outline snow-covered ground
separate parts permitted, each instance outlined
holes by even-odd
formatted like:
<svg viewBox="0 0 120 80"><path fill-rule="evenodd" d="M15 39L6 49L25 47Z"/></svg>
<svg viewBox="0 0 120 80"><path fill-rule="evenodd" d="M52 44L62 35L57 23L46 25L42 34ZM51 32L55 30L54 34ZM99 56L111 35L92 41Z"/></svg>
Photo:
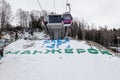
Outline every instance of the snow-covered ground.
<svg viewBox="0 0 120 80"><path fill-rule="evenodd" d="M5 48L4 53L5 53L4 58L2 58L0 66L0 80L120 80L120 59L112 54L111 52L107 51L100 50L93 46L89 46L85 41L69 40L70 39L60 40L26 40L20 39L10 44Z"/></svg>

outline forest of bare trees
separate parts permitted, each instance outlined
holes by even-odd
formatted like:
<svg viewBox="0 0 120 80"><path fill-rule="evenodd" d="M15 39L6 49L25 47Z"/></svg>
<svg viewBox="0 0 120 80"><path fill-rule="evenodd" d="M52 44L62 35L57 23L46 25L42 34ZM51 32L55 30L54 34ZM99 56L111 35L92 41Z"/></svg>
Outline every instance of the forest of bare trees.
<svg viewBox="0 0 120 80"><path fill-rule="evenodd" d="M7 2L5 0L1 0L0 3L0 27L3 29L7 28L10 23L12 20L12 16L11 5Z"/></svg>
<svg viewBox="0 0 120 80"><path fill-rule="evenodd" d="M0 31L4 30L8 30L10 27L12 31L14 29L22 30L24 28L29 28L31 30L38 28L41 32L43 29L41 25L40 20L40 19L42 15L42 13L40 11L36 10L29 11L25 11L21 9L19 9L16 11L16 15L13 15L12 11L11 6L6 0L0 0ZM99 27L94 25L94 24L91 25L87 24L87 22L86 21L82 19L83 20L76 21L78 22L73 22L73 23L69 30L68 29L69 33L68 35L77 39L82 40L88 40L93 41L99 43L104 46L108 47L109 46L118 46L118 41L117 37L120 37L120 28L118 29L112 28L114 29L108 29L109 26L100 26L99 29L96 27ZM10 23L15 19L17 23L17 24L18 25L14 26ZM43 15L45 16L47 15L47 11L44 10L43 13L44 11Z"/></svg>
<svg viewBox="0 0 120 80"><path fill-rule="evenodd" d="M82 19L82 20L78 22L80 23L75 22L72 27L71 30L72 31L68 34L72 36L70 37L78 38L76 39L83 40L88 40L96 42L106 47L113 46L118 47L119 46L118 43L119 42L118 39L119 41L118 37L120 37L120 28L118 29L112 28L114 29L108 29L109 26L100 26L98 30L97 27L99 26L96 26L92 24L93 25L88 25L86 21Z"/></svg>

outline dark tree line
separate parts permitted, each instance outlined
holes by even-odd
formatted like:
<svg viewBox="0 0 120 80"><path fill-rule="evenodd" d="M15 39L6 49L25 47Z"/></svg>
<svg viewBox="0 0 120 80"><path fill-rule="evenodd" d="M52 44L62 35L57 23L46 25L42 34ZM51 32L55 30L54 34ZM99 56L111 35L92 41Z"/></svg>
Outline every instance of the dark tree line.
<svg viewBox="0 0 120 80"><path fill-rule="evenodd" d="M106 47L111 46L116 46L117 48L118 44L118 40L117 37L120 37L120 28L118 29L112 28L114 29L110 29L106 28L109 26L102 26L98 28L100 29L97 29L97 26L93 25L89 25L83 20L82 20L78 22L74 22L72 26L72 28L70 28L69 36L70 34L70 36L80 40L88 40L96 42Z"/></svg>
<svg viewBox="0 0 120 80"><path fill-rule="evenodd" d="M86 31L86 35L85 36L86 40L89 40L94 41L101 44L102 45L107 46L105 47L112 46L118 46L118 42L117 44L118 40L118 39L116 38L120 36L120 29L112 29L108 30L107 28L102 28L98 30L94 29L92 29L88 31L87 29Z"/></svg>

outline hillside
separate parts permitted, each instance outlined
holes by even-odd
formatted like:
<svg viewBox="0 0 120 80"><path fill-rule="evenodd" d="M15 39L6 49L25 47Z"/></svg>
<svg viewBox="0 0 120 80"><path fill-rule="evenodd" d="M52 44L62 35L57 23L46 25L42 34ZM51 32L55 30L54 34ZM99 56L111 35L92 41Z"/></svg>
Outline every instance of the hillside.
<svg viewBox="0 0 120 80"><path fill-rule="evenodd" d="M115 56L110 52L105 50L99 49L97 47L88 45L86 42L87 41L81 41L65 39L63 40L26 40L20 39L22 40L18 40L8 45L5 49L5 56L1 61L2 64L0 66L0 80L120 80L120 75L119 77L120 71L120 59Z"/></svg>

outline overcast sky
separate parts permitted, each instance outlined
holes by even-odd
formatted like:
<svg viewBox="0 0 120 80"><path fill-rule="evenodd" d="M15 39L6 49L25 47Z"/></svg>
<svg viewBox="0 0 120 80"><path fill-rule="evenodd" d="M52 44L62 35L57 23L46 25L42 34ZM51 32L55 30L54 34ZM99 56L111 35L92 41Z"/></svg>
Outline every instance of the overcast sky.
<svg viewBox="0 0 120 80"><path fill-rule="evenodd" d="M83 19L89 23L90 24L94 24L98 26L102 25L106 25L111 26L108 28L120 28L120 0L68 0L68 1L71 5L72 10L71 13L74 16L80 18L78 19ZM29 11L34 9L39 10L40 10L39 6L38 5L37 0L7 0L10 4L12 6L12 10L15 12L17 9L22 8L24 10L25 10ZM43 9L50 11L54 11L53 0L39 0ZM61 13L63 13L65 10L65 5L66 0L55 0L56 10L56 12Z"/></svg>

